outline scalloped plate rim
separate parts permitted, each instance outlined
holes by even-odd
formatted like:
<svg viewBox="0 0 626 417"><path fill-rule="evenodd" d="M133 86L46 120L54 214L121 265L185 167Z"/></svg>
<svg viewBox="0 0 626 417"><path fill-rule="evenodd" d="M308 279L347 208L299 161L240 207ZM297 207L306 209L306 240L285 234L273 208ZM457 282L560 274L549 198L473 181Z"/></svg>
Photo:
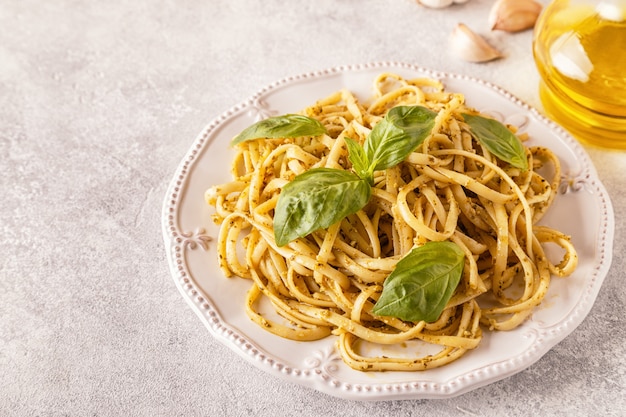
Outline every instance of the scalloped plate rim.
<svg viewBox="0 0 626 417"><path fill-rule="evenodd" d="M574 330L584 319L590 311L611 263L614 228L613 209L607 192L597 176L596 170L583 147L558 125L546 118L538 111L502 88L475 77L434 70L402 62L380 61L363 64L338 66L318 71L287 77L263 87L247 99L232 107L210 121L196 138L176 170L165 195L162 214L162 229L171 276L183 297L212 335L253 365L277 377L344 399L369 400L420 399L429 398L450 398L508 377L529 367ZM418 372L414 381L394 382L375 381L359 384L342 381L325 370L326 363L310 369L298 369L282 364L280 359L256 345L255 341L251 340L229 324L195 282L181 253L185 247L203 245L202 239L198 241L188 237L178 229L178 206L191 177L190 170L200 160L196 156L214 141L211 135L215 133L229 121L251 107L264 96L297 82L304 82L363 71L386 71L395 68L443 79L461 80L490 90L532 115L534 119L556 134L582 165L581 172L593 188L601 202L600 207L605 227L598 234L598 240L601 244L600 253L593 258L594 273L588 284L585 299L576 305L576 314L558 323L566 329L545 329L540 331L548 341L536 346L532 352L526 351L521 363L512 358L492 363L452 377L443 382L433 382L421 377L426 373Z"/></svg>

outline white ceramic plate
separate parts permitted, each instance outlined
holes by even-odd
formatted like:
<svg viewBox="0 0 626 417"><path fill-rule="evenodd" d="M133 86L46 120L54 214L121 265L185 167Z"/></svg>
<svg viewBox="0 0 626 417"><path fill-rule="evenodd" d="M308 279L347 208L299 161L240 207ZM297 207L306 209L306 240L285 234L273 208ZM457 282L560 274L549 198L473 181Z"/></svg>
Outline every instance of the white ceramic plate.
<svg viewBox="0 0 626 417"><path fill-rule="evenodd" d="M262 89L255 95L211 121L196 139L177 170L165 198L163 218L163 231L173 278L184 297L212 334L245 359L268 373L341 398L377 400L451 397L507 377L528 367L574 330L590 311L610 264L614 229L613 212L609 197L586 153L581 146L561 129L512 95L486 82L465 76L441 73L402 63L372 63L363 65L342 67L286 78ZM229 143L232 137L260 118L297 111L342 88L347 88L363 99L370 98L373 79L381 72L393 72L406 77L428 76L440 79L449 91L464 93L469 105L517 126L530 135L530 144L548 146L561 158L563 169L562 187L554 205L542 221L570 235L579 253L580 263L572 277L554 278L546 299L529 320L517 329L509 332L485 332L480 346L452 364L436 369L420 372L359 372L345 366L334 349L334 336L315 342L297 342L284 339L264 331L248 319L243 308L249 281L241 279L226 279L218 269L214 242L219 230L210 219L211 209L204 202L203 193L209 186L229 181L232 152Z"/></svg>

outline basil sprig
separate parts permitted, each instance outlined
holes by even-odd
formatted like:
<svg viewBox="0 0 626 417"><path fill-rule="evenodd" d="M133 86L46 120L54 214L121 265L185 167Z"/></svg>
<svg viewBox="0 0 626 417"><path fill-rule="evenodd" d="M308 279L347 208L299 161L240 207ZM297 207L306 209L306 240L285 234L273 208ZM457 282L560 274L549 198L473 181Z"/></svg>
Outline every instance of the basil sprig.
<svg viewBox="0 0 626 417"><path fill-rule="evenodd" d="M360 178L367 179L370 184L373 185L373 171L370 172L370 165L371 165L363 147L358 142L348 137L344 137L348 150L348 156L353 169Z"/></svg>
<svg viewBox="0 0 626 417"><path fill-rule="evenodd" d="M464 253L459 246L452 242L430 242L414 249L399 261L394 269L384 282L383 290L372 311L375 315L386 316L392 316L406 321L415 322L420 321L433 322L437 320L459 284L464 265Z"/></svg>
<svg viewBox="0 0 626 417"><path fill-rule="evenodd" d="M298 237L305 236L317 229L329 227L337 221L357 211L367 204L371 194L371 187L368 182L352 172L328 168L316 168L305 172L297 176L283 187L275 209L274 224L274 231L276 243L281 247Z"/></svg>
<svg viewBox="0 0 626 417"><path fill-rule="evenodd" d="M473 136L494 155L500 159L524 171L528 170L528 163L524 147L520 139L501 123L493 119L487 118L477 115L463 114L464 121L470 126L470 130Z"/></svg>
<svg viewBox="0 0 626 417"><path fill-rule="evenodd" d="M346 138L350 160L353 165L354 172L330 168L313 169L297 176L282 189L274 213L274 232L276 243L282 246L299 237L303 237L318 229L327 227L358 211L366 205L370 198L374 171L389 168L402 161L422 143L430 134L435 122L436 113L422 106L399 106L391 109L385 117L371 130L362 149L353 139Z"/></svg>
<svg viewBox="0 0 626 417"><path fill-rule="evenodd" d="M370 163L371 171L382 170L393 167L403 160L421 144L430 133L434 126L437 113L420 106L399 106L391 109L383 120L376 124L364 144L365 153Z"/></svg>
<svg viewBox="0 0 626 417"><path fill-rule="evenodd" d="M295 114L289 114L268 118L260 121L250 126L244 130L230 142L233 146L245 141L266 138L290 138L304 136L318 136L326 133L325 127L317 120L306 116Z"/></svg>

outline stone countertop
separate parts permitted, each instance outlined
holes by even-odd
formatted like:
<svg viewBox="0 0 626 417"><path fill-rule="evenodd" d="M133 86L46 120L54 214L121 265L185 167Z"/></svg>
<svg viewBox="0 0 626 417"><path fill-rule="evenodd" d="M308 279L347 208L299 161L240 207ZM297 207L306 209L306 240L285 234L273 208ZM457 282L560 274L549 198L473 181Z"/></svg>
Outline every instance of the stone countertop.
<svg viewBox="0 0 626 417"><path fill-rule="evenodd" d="M622 415L626 409L626 322L622 316L626 302L626 232L623 219L626 215L626 153L586 147L613 202L616 221L613 263L593 308L582 324L534 365L513 376L451 399L359 402L340 400L268 375L249 364L212 337L181 296L169 273L161 229L162 202L170 179L195 137L207 122L274 81L295 75L342 65L382 61L402 61L442 71L465 74L497 84L533 106L541 108L531 50L532 32L509 34L489 31L487 17L492 1L476 0L439 10L428 9L411 0L350 0L282 1L275 0L175 1L0 0L0 166L2 170L0 300L0 415L13 416L379 416L553 416ZM450 32L459 21L483 35L506 56L486 64L463 63L444 48Z"/></svg>

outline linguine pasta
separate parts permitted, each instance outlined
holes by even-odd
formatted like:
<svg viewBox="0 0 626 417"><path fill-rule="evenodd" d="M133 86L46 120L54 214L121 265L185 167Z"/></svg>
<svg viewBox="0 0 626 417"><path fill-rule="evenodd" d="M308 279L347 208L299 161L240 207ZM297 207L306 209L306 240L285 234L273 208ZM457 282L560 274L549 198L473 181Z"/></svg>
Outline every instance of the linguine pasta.
<svg viewBox="0 0 626 417"><path fill-rule="evenodd" d="M335 335L341 357L353 369L379 371L409 371L429 369L448 364L479 345L484 331L510 330L520 325L544 299L552 276L568 276L575 269L578 257L568 235L537 223L554 200L560 176L559 160L548 148L524 147L530 168L526 172L496 158L472 136L461 114L470 111L462 95L445 91L440 81L426 78L408 80L386 72L375 79L373 99L364 104L348 91L339 91L300 112L323 123L327 133L320 136L253 140L237 144L231 182L208 188L205 197L208 204L215 207L214 221L221 225L217 246L220 267L226 277L237 276L251 281L243 308L255 323L272 333L288 339L308 341ZM351 138L362 144L371 130L393 106L420 105L438 113L431 133L419 147L397 166L375 172L371 198L364 208L329 227L279 247L273 234L273 215L282 187L297 175L316 167L351 170L345 138ZM409 322L371 312L396 264L412 249L428 242L450 241L458 245L466 255L460 282L438 319L433 322ZM403 345L417 340L437 350L423 355L371 355L365 346ZM543 248L548 243L557 245L564 254L559 262L550 262ZM268 300L278 316L260 313L262 299Z"/></svg>

